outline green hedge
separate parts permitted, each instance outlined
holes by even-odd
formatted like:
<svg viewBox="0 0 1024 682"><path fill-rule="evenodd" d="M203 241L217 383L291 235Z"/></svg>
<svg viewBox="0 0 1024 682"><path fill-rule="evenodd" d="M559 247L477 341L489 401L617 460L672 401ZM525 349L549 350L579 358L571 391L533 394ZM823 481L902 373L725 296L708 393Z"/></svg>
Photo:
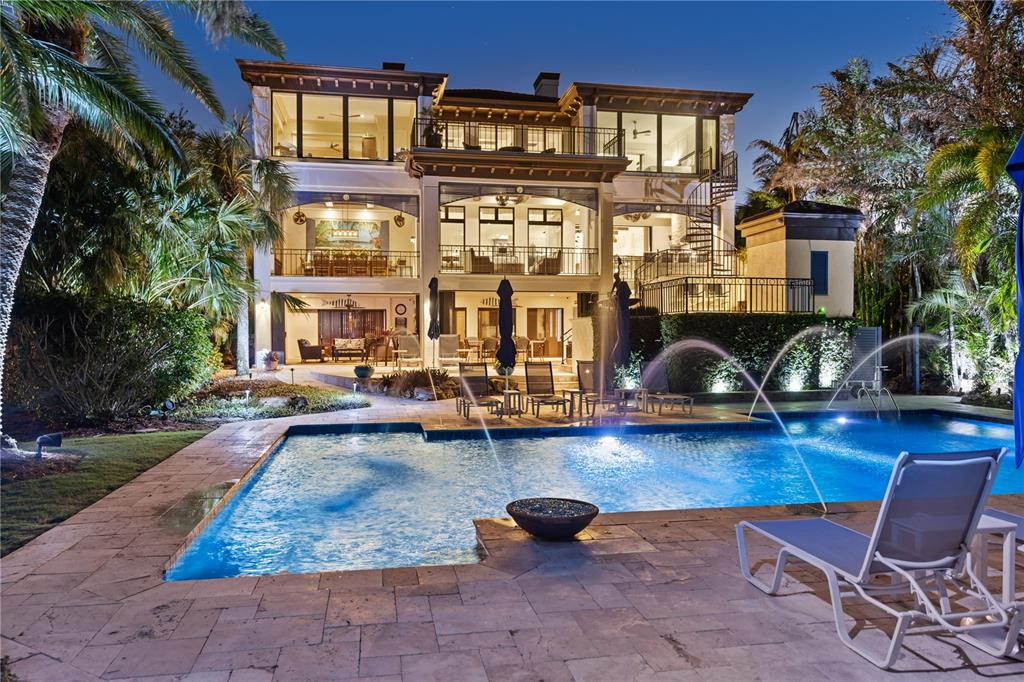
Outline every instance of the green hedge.
<svg viewBox="0 0 1024 682"><path fill-rule="evenodd" d="M822 326L828 331L809 334L792 345L774 370L766 386L768 390L803 390L829 387L842 378L851 362L850 340L857 323L849 319L830 319L810 314L689 314L658 317L660 329L659 353L686 338L697 338L711 342L735 357L739 364L760 382L775 356L791 338L809 327ZM724 392L736 390L749 390L730 362L707 350L669 351L665 361L670 386L673 390L697 392ZM650 322L634 326L640 335L648 334ZM638 348L649 348L649 342L639 335L635 340Z"/></svg>
<svg viewBox="0 0 1024 682"><path fill-rule="evenodd" d="M155 405L168 398L177 399L197 388L212 376L219 363L205 319L198 313L120 297L81 297L59 294L21 298L16 303L9 339L4 382L5 400L37 414L44 423L59 425L99 424L137 412L145 405Z"/></svg>

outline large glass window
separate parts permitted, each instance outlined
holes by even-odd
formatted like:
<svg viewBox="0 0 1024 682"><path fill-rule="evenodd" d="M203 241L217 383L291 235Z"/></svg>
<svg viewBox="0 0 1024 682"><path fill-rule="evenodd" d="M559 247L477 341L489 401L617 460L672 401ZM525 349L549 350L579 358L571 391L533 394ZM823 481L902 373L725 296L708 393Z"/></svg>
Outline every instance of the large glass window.
<svg viewBox="0 0 1024 682"><path fill-rule="evenodd" d="M293 93L273 92L272 97L272 155L282 157L297 157L298 141L297 95Z"/></svg>
<svg viewBox="0 0 1024 682"><path fill-rule="evenodd" d="M413 100L401 100L397 99L393 101L393 123L394 137L393 146L396 153L400 151L408 150L410 146L413 127L416 114L416 102Z"/></svg>
<svg viewBox="0 0 1024 682"><path fill-rule="evenodd" d="M528 213L528 245L532 247L562 247L562 209L529 208Z"/></svg>
<svg viewBox="0 0 1024 682"><path fill-rule="evenodd" d="M663 115L661 123L662 127L662 172L692 174L697 174L697 117L690 116Z"/></svg>
<svg viewBox="0 0 1024 682"><path fill-rule="evenodd" d="M450 246L460 246L464 245L465 237L465 208L461 206L445 206L441 208L440 223L440 241L441 245Z"/></svg>
<svg viewBox="0 0 1024 682"><path fill-rule="evenodd" d="M625 111L622 115L622 122L625 133L625 155L630 161L627 171L658 171L658 118L656 114L625 113Z"/></svg>
<svg viewBox="0 0 1024 682"><path fill-rule="evenodd" d="M386 159L388 155L388 99L348 97L348 159Z"/></svg>
<svg viewBox="0 0 1024 682"><path fill-rule="evenodd" d="M480 239L479 244L483 246L514 246L514 209L510 207L481 207L479 211L479 229Z"/></svg>
<svg viewBox="0 0 1024 682"><path fill-rule="evenodd" d="M304 94L302 98L302 153L304 158L343 158L343 119L344 97Z"/></svg>
<svg viewBox="0 0 1024 682"><path fill-rule="evenodd" d="M718 119L707 118L702 120L702 147L705 152L710 152L710 169L717 169L718 149Z"/></svg>

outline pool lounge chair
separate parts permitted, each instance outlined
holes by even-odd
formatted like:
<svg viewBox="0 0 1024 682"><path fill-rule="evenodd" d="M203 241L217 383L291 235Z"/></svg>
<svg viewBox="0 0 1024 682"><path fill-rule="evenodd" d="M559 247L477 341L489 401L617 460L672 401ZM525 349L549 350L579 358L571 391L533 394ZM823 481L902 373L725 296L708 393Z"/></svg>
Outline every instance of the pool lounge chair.
<svg viewBox="0 0 1024 682"><path fill-rule="evenodd" d="M526 380L528 408L539 418L541 406L553 406L556 410L561 407L563 414L567 410L568 398L555 394L552 364L551 362L537 362L527 361L524 365L525 376Z"/></svg>
<svg viewBox="0 0 1024 682"><path fill-rule="evenodd" d="M654 363L645 363L641 371L641 385L648 390L647 403L652 413L657 405L658 415L663 414L664 405L669 405L671 410L680 405L684 412L688 411L689 416L693 414L694 400L692 396L670 392L664 363L658 362Z"/></svg>
<svg viewBox="0 0 1024 682"><path fill-rule="evenodd" d="M822 518L740 522L736 527L741 572L749 582L768 594L778 593L788 559L798 558L826 573L836 628L841 641L856 653L885 670L898 660L903 638L914 621L930 622L929 630L945 630L994 656L1008 656L1016 646L1021 626L1021 605L1000 605L973 572L968 549L986 503L1004 448L970 452L927 454L901 453L896 461L871 537ZM886 652L880 657L861 647L851 636L844 621L843 597L858 596L897 620ZM749 530L781 546L770 585L751 573L745 534ZM971 608L955 610L948 587L974 602ZM882 601L880 597L911 596L914 608L902 608L900 601ZM879 576L889 576L891 581L877 582ZM953 579L963 570L964 581ZM935 585L930 595L927 583Z"/></svg>
<svg viewBox="0 0 1024 682"><path fill-rule="evenodd" d="M577 375L579 387L581 394L581 412L588 415L593 415L597 407L603 404L613 406L618 410L622 401L613 393L601 392L598 387L602 383L599 376L595 371L595 361L578 360L577 365Z"/></svg>
<svg viewBox="0 0 1024 682"><path fill-rule="evenodd" d="M393 337L395 341L395 345L396 351L406 351L396 356L396 362L398 366L407 365L411 366L418 365L422 366L423 362L420 351L419 335L407 334L401 334Z"/></svg>
<svg viewBox="0 0 1024 682"><path fill-rule="evenodd" d="M438 357L440 364L458 364L460 360L459 345L459 338L457 334L441 334L438 341Z"/></svg>
<svg viewBox="0 0 1024 682"><path fill-rule="evenodd" d="M493 412L502 405L502 399L490 395L491 389L487 371L488 364L484 362L469 363L459 362L459 378L460 392L456 399L456 411L468 420L470 408L481 407Z"/></svg>

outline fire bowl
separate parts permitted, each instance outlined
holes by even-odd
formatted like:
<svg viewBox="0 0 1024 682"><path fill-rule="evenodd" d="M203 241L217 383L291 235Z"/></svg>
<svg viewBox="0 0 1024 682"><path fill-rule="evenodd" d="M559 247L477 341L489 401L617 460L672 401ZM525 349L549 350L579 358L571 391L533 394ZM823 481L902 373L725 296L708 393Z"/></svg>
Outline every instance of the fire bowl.
<svg viewBox="0 0 1024 682"><path fill-rule="evenodd" d="M522 529L539 538L555 540L565 540L573 538L577 533L586 528L599 512L599 508L591 503L574 499L541 497L543 498L526 498L513 501L506 506L506 511Z"/></svg>

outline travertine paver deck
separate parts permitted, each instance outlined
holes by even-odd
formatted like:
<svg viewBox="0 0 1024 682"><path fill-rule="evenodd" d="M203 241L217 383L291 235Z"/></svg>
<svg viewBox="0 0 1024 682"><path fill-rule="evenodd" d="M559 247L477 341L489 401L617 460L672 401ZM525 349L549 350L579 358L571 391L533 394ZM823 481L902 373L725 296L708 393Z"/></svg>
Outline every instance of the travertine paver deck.
<svg viewBox="0 0 1024 682"><path fill-rule="evenodd" d="M302 418L233 424L218 429L0 561L3 650L20 679L42 681L116 679L225 681L374 679L379 680L615 680L878 679L886 675L845 649L836 638L819 574L795 569L784 596L771 599L745 583L738 574L733 526L737 519L795 513L782 507L604 514L575 543L537 543L505 520L479 520L478 531L489 557L480 564L173 582L162 581L162 569L211 504L293 423L366 421L421 421L428 425L465 426L450 404L427 405L376 398L372 409ZM897 680L1024 675L1024 664L999 661L948 637L910 636ZM876 504L846 504L834 515L842 522L868 530ZM716 421L737 419L737 415L721 408L698 408L698 416ZM1024 495L998 497L998 506L1024 514ZM865 636L874 635L877 614L864 612Z"/></svg>

